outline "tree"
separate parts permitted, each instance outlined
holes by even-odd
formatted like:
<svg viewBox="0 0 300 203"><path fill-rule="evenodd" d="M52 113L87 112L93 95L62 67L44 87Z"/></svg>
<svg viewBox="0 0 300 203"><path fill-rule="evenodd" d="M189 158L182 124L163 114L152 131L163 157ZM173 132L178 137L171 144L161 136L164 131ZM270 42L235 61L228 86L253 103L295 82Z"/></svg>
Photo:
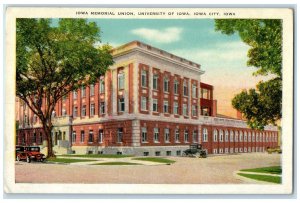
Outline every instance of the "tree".
<svg viewBox="0 0 300 203"><path fill-rule="evenodd" d="M252 74L255 75L264 75L262 76L271 75L275 77L269 81L261 82L258 83L256 89L251 89L248 91L244 90L233 98L232 103L233 107L243 113L249 126L256 129L263 129L266 124L274 124L275 126L277 120L281 119L282 93L282 21L277 19L217 19L215 22L215 27L216 31L220 31L224 34L231 35L237 32L243 42L250 46L248 53L248 57L247 66L257 67L257 71Z"/></svg>
<svg viewBox="0 0 300 203"><path fill-rule="evenodd" d="M48 145L48 157L54 156L51 132L53 126L51 116L57 102L63 97L82 86L88 85L96 82L97 78L104 74L108 67L114 63L110 52L110 48L107 44L101 47L94 46L100 42L100 30L94 22L88 22L83 19L59 19L57 27L50 19L17 19L16 32L16 94L32 111L41 121L43 130L46 136Z"/></svg>

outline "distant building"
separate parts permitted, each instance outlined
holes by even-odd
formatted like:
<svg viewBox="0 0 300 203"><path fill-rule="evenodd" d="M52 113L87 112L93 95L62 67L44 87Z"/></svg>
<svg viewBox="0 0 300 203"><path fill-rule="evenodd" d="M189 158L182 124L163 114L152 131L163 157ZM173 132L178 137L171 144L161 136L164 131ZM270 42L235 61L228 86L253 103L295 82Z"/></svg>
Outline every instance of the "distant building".
<svg viewBox="0 0 300 203"><path fill-rule="evenodd" d="M146 156L174 156L179 155L193 143L201 143L208 152L216 154L243 152L262 152L268 147L277 146L277 138L278 134L276 126L266 126L264 131L258 131L249 129L244 121L236 119L217 117L216 105L217 101L213 99L213 86L201 82L201 77L204 73L200 65L138 41L134 41L113 50L112 54L116 63L93 85L81 88L59 101L53 113L53 125L52 135L54 146L54 151L58 153L74 153L78 154L95 153L107 153L132 154ZM22 101L17 104L17 114L19 122L19 128L17 138L18 144L27 145L42 145L45 139L39 120Z"/></svg>

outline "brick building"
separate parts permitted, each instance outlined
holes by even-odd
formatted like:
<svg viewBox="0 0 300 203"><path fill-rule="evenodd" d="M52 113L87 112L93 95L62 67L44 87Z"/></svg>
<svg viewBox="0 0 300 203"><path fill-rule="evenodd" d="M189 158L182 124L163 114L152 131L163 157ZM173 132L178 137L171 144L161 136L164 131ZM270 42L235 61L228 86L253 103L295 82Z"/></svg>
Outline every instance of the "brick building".
<svg viewBox="0 0 300 203"><path fill-rule="evenodd" d="M266 126L264 131L258 131L249 129L243 120L217 117L216 103L213 99L213 87L208 84L201 83L201 77L204 72L198 64L137 41L134 41L114 49L112 53L115 63L97 83L82 88L59 101L53 113L53 119L54 127L52 133L52 137L55 145L54 150L58 153L74 153L78 154L95 153L115 153L157 156L162 155L179 155L193 143L201 143L204 147L210 153L262 152L268 147L276 147L278 134L276 126ZM16 105L17 118L20 122L17 137L17 144L29 145L33 144L45 146L45 139L39 119L22 102L17 100Z"/></svg>

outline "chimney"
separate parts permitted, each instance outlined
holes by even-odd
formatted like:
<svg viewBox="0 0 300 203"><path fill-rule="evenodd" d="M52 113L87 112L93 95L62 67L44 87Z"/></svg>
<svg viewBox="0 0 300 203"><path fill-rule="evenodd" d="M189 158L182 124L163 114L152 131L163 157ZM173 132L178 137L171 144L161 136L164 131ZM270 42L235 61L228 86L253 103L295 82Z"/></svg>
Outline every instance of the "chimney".
<svg viewBox="0 0 300 203"><path fill-rule="evenodd" d="M214 117L218 116L217 115L217 100L213 100L212 110L212 114L210 114Z"/></svg>
<svg viewBox="0 0 300 203"><path fill-rule="evenodd" d="M237 119L241 120L245 120L244 119L241 112L237 110Z"/></svg>

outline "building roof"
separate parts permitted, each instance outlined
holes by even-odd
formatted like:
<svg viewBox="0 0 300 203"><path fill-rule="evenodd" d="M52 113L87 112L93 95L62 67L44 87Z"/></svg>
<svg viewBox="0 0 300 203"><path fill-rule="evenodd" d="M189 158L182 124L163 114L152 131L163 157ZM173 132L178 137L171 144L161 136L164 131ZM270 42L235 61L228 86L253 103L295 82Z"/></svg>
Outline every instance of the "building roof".
<svg viewBox="0 0 300 203"><path fill-rule="evenodd" d="M185 66L195 70L200 71L201 67L201 65L197 63L191 61L168 52L155 47L151 46L147 44L136 40L137 41L132 41L123 45L116 47L112 49L112 53L113 57L116 57L120 55L126 54L132 51L137 49L143 52L160 57L163 57L167 59ZM202 75L205 72L201 70Z"/></svg>

